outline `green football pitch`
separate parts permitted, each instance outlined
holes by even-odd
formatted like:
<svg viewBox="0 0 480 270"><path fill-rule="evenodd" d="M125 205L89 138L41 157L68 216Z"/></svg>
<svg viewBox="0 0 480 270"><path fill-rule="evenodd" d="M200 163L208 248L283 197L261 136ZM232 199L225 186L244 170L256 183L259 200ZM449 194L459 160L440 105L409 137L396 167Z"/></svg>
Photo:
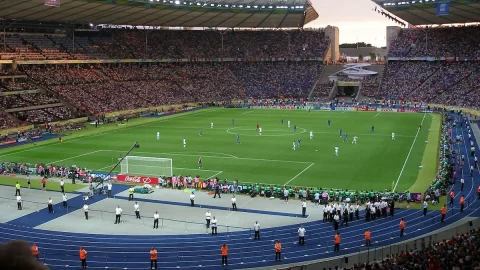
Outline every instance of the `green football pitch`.
<svg viewBox="0 0 480 270"><path fill-rule="evenodd" d="M69 166L74 164L91 170L108 172L120 157L138 140L140 149L134 149L130 155L148 157L172 158L174 175L198 175L203 179L210 177L232 180L237 179L242 183L254 183L329 188L344 188L354 190L391 189L394 181L399 192L408 189L419 180L428 184L435 175L435 168L430 168L430 173L421 174L427 138L439 138L439 128L430 129L434 115L417 113L359 112L343 112L271 110L225 109L219 108L201 110L169 117L154 119L136 119L129 122L127 127L119 128L112 125L104 125L97 129L89 126L85 136L66 136L64 143L52 142L2 150L0 160L4 161L53 164ZM349 137L345 143L338 133L341 128ZM292 150L292 142L301 139L299 149ZM434 167L437 159L434 155L427 166ZM201 156L204 168L199 170L197 162ZM262 136L256 130L256 123L263 128ZM437 154L438 145L433 145L432 155ZM352 144L353 136L358 136L358 144ZM334 147L339 146L339 155L335 156ZM236 143L236 135L240 134L241 144ZM155 137L158 130L161 134L160 141ZM187 146L183 148L183 137L187 142ZM419 131L418 126L421 122L424 127ZM287 128L287 121L291 121L291 127ZM214 128L210 129L210 122L214 122ZM370 132L373 124L376 132ZM308 138L311 130L314 138ZM392 131L396 136L392 141ZM326 125L329 119L332 126ZM298 130L292 130L295 124ZM200 128L204 134L199 135Z"/></svg>

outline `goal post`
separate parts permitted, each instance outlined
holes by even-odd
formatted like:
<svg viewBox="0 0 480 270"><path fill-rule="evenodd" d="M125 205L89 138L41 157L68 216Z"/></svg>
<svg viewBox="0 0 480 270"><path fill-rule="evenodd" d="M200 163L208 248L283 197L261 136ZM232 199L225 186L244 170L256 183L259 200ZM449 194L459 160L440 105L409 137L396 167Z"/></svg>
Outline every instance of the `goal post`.
<svg viewBox="0 0 480 270"><path fill-rule="evenodd" d="M173 176L172 159L166 158L147 157L135 156L126 156L120 163L121 170L120 171L121 174L139 175L152 176L164 176L168 177Z"/></svg>

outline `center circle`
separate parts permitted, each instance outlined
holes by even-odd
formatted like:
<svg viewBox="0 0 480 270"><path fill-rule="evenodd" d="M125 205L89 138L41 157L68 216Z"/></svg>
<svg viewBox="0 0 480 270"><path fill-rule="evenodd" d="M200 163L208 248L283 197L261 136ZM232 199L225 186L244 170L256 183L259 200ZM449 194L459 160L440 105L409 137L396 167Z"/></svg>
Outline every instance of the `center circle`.
<svg viewBox="0 0 480 270"><path fill-rule="evenodd" d="M240 134L238 135L245 136L260 136L264 137L264 136L268 137L275 136L293 136L307 132L306 131L306 129L298 127L297 128L297 132L293 132L293 128L284 128L284 129L277 127L262 127L262 134L261 136L257 129L256 128L248 127L235 127L227 129L227 133L235 135Z"/></svg>

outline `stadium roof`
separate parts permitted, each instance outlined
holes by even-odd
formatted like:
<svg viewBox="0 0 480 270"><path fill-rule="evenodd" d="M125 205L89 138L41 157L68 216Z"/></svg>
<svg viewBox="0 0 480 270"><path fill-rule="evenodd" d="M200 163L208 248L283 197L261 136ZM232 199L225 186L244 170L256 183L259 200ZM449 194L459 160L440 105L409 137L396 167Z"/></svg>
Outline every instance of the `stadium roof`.
<svg viewBox="0 0 480 270"><path fill-rule="evenodd" d="M423 25L465 23L480 22L480 0L451 0L450 3L448 13L447 15L437 16L437 2L444 3L448 1L436 0L371 0L379 5L384 9L396 16L413 25Z"/></svg>
<svg viewBox="0 0 480 270"><path fill-rule="evenodd" d="M14 20L84 24L92 23L94 24L148 26L193 27L262 28L293 28L300 27L317 18L318 14L307 0L227 0L228 2L217 0L95 0L61 0L61 5L57 7L46 6L43 0L11 0L7 1L0 1L0 19Z"/></svg>

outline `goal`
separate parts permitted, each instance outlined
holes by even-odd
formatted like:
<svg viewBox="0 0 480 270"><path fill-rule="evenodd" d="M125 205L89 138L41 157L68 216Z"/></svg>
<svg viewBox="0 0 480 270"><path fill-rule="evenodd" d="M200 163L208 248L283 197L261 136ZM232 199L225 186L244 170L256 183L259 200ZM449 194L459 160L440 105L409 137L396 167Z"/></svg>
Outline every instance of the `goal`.
<svg viewBox="0 0 480 270"><path fill-rule="evenodd" d="M164 176L169 177L173 175L172 159L164 158L146 157L134 156L127 156L120 162L121 170L121 174L141 175L148 176L157 176L155 177Z"/></svg>

